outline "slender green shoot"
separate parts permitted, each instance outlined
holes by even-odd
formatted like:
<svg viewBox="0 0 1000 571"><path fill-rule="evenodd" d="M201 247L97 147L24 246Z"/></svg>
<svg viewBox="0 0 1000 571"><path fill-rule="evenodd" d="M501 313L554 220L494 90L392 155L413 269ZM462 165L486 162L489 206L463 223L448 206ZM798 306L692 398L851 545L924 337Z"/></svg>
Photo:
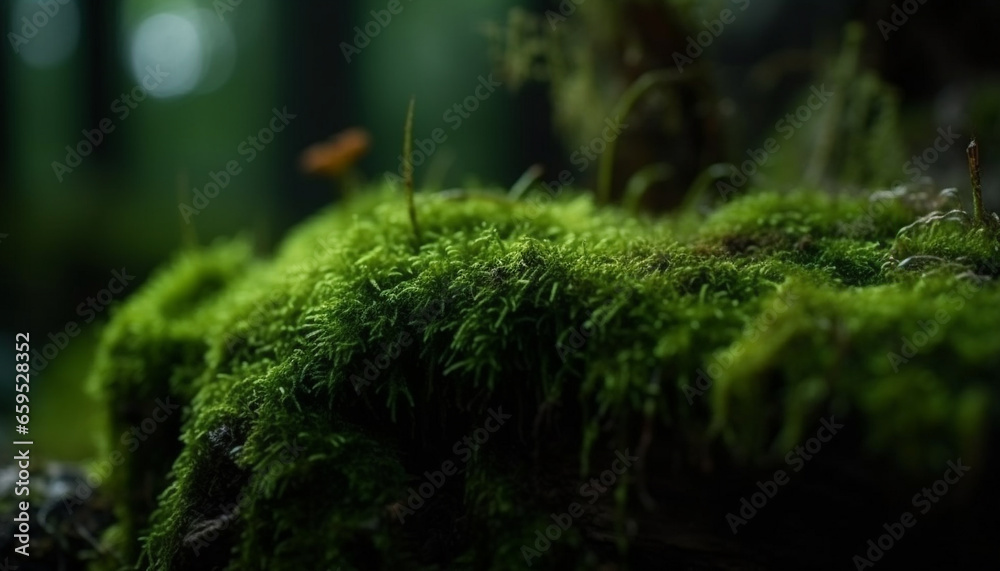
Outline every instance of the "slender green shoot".
<svg viewBox="0 0 1000 571"><path fill-rule="evenodd" d="M613 117L620 121L626 121L631 111L642 96L652 88L658 85L671 83L679 80L680 76L676 71L660 69L647 72L629 86L618 101L613 112ZM597 187L597 204L607 205L611 200L611 187L613 180L613 167L618 136L607 143L606 150L600 158Z"/></svg>
<svg viewBox="0 0 1000 571"><path fill-rule="evenodd" d="M414 168L412 162L412 137L413 123L415 108L415 96L411 96L406 119L404 138L404 187L408 204L409 214L413 228L418 248L421 240L414 199L414 185L413 176Z"/></svg>
<svg viewBox="0 0 1000 571"><path fill-rule="evenodd" d="M517 201L542 175L544 171L543 167L538 164L534 164L525 171L513 185L508 192L508 199L512 201Z"/></svg>
<svg viewBox="0 0 1000 571"><path fill-rule="evenodd" d="M646 193L655 183L666 181L673 177L675 169L668 163L660 162L647 165L631 176L626 186L625 193L622 200L622 206L628 211L636 214L640 213L641 200Z"/></svg>

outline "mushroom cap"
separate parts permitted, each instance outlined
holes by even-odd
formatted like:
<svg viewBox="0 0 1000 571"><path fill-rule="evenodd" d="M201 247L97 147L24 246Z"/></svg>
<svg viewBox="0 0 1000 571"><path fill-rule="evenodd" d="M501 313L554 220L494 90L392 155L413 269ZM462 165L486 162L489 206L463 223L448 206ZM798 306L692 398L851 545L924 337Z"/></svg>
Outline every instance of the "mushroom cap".
<svg viewBox="0 0 1000 571"><path fill-rule="evenodd" d="M371 146L371 135L363 128L353 127L340 132L328 140L312 145L304 150L300 156L300 169L307 174L326 176L333 178L340 177L368 152Z"/></svg>

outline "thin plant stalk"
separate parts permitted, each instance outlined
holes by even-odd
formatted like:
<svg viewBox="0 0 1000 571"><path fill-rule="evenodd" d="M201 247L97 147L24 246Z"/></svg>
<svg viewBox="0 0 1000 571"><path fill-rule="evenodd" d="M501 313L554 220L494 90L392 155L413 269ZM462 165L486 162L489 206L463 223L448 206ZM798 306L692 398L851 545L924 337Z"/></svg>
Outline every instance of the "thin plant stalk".
<svg viewBox="0 0 1000 571"><path fill-rule="evenodd" d="M982 196L981 169L980 163L979 148L977 141L974 137L967 148L968 160L973 193L974 215L974 219L979 226L985 225L986 217Z"/></svg>
<svg viewBox="0 0 1000 571"><path fill-rule="evenodd" d="M660 69L647 72L630 85L619 100L614 109L614 116L619 121L625 121L633 108L642 96L652 88L661 84L667 84L677 81L680 76L676 71ZM607 205L610 201L611 188L613 177L613 167L617 137L608 142L606 150L600 158L597 188L597 204Z"/></svg>
<svg viewBox="0 0 1000 571"><path fill-rule="evenodd" d="M414 197L414 182L413 178L414 168L412 162L412 134L415 109L415 97L411 96L408 109L405 126L404 141L404 161L403 165L404 173L404 187L410 217L418 247L421 240L420 231L417 219Z"/></svg>

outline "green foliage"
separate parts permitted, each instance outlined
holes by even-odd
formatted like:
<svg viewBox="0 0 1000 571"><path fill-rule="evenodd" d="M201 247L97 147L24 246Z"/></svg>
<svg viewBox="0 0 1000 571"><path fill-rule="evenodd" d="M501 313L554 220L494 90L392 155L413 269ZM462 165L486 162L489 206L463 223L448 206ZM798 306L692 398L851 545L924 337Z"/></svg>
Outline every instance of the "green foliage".
<svg viewBox="0 0 1000 571"><path fill-rule="evenodd" d="M897 242L895 232L921 214L900 202L878 203L811 192L750 194L727 205L697 226L637 219L567 191L552 203L505 201L501 195L417 195L422 240L416 252L407 207L386 187L323 212L294 231L271 261L255 260L240 240L182 256L126 303L107 329L92 379L108 401L112 428L109 446L118 448L118 434L148 415L158 397L183 404L182 422L162 426L128 458L114 479L122 524L115 533L127 547L142 544L141 563L152 568L185 568L205 564L237 569L468 567L506 569L523 563L522 550L577 493L573 485L602 470L609 450L635 448L640 425L650 421L671 435L653 445L689 452L716 438L723 454L738 460L787 452L826 413L863 428L863 452L921 476L954 450L976 459L996 411L998 288L984 276L996 274L996 236L986 230L920 228ZM417 513L399 522L397 509L426 472L453 458L453 443L472 432L496 405L513 415ZM599 560L575 527L532 565L543 568L593 568ZM631 477L596 505L615 513L632 508ZM901 361L891 359L930 320L938 328ZM905 251L936 256L919 269L891 261ZM700 395L692 395L700 370L715 381Z"/></svg>

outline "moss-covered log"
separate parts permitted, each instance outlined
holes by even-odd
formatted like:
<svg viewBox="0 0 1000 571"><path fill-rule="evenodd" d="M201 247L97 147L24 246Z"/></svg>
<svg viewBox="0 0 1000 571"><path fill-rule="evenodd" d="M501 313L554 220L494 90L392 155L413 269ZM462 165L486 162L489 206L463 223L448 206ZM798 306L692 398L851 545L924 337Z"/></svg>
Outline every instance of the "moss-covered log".
<svg viewBox="0 0 1000 571"><path fill-rule="evenodd" d="M651 221L596 207L586 195L509 202L501 193L418 194L416 203L423 239L416 252L406 206L390 189L377 189L320 214L294 232L271 260L259 260L238 240L183 254L120 309L105 333L92 380L106 398L111 416L109 448L122 450L128 462L112 482L119 524L106 538L142 565L158 569L515 568L649 568L682 563L694 568L848 565L884 521L957 458L975 467L949 505L934 514L955 525L948 514L968 507L990 469L989 436L996 429L1000 324L1000 255L995 230L966 224L960 217L926 217L897 237L897 231L925 214L919 201L884 195L874 201L809 192L753 194L733 201L710 216ZM845 428L791 487L783 504L733 536L725 515L798 445L808 440L831 414ZM183 407L131 451L117 437L169 399ZM571 524L556 541L539 543L554 514L572 513ZM927 556L915 539L897 561ZM971 541L964 555L982 554L989 544ZM792 504L811 516L781 517Z"/></svg>

